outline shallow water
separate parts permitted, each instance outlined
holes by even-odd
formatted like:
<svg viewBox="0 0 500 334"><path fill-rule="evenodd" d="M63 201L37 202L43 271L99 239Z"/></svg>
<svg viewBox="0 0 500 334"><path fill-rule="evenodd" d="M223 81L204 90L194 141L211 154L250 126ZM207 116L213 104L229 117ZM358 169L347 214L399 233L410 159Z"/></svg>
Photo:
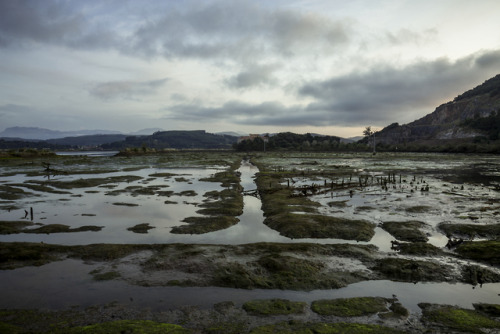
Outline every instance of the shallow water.
<svg viewBox="0 0 500 334"><path fill-rule="evenodd" d="M55 194L24 189L36 195L11 202L21 209L0 210L0 220L24 220L24 209L34 208L34 223L68 225L72 227L87 225L104 226L100 232L0 235L0 242L25 241L70 245L102 243L174 243L235 244L269 242L359 243L340 239L290 239L269 228L262 223L264 219L260 199L244 195L244 210L239 223L227 229L200 235L186 235L169 233L173 226L181 225L184 218L195 215L206 191L223 190L219 183L199 181L217 172L221 168L164 167L156 161L143 164L125 161L127 167L136 167L127 171L122 166L116 171L93 174L59 175L50 178L54 181L69 181L84 178L97 178L128 175L141 176L141 180L91 188L69 189L70 194ZM485 224L498 222L498 216L492 211L483 209L500 202L500 194L492 188L500 178L500 156L456 156L416 155L404 161L379 157L375 159L353 156L349 158L329 155L318 163L307 165L302 157L277 159L273 163L290 169L347 168L375 176L397 171L407 180L386 191L374 184L354 191L352 197L347 189L310 197L322 205L321 210L325 214L355 219L363 219L379 224L385 221L419 220L429 224L425 231L433 245L443 247L448 239L436 229L441 222L474 222ZM471 309L473 302L500 303L500 284L486 284L481 288L463 284L435 283L405 283L386 281L369 281L352 284L344 289L303 292L280 290L245 290L218 288L140 287L117 281L95 282L89 272L97 266L74 260L66 260L41 266L0 271L0 308L63 308L75 305L85 306L116 301L134 306L165 309L188 305L208 307L220 301L232 300L237 303L260 298L283 298L306 301L328 298L367 296L398 297L403 305L418 313L418 302L426 302L457 305ZM40 170L40 166L22 166L17 168L0 167L0 184L21 183L27 180L48 180L43 176L26 176L27 172ZM172 191L178 194L170 196L146 195L134 195L129 192L113 195L106 194L132 186L158 186L163 191ZM381 252L395 253L390 248L393 237L377 226L372 240L358 244L375 244ZM253 178L258 168L244 161L240 168L243 190L255 190ZM311 180L306 178L294 180L297 185L328 182L334 179L340 183L339 175ZM411 191L410 183L413 177L430 186L429 192ZM134 233L126 229L142 223L156 227L145 234ZM116 160L101 156L102 162L99 168L116 169ZM407 210L415 206L428 206L430 210L414 213ZM340 209L326 204L332 201L345 201L346 205ZM469 180L464 175L473 163L475 176ZM152 177L153 173L175 173L172 177ZM198 194L190 197L178 193L192 189ZM113 205L120 202L139 205L135 206ZM74 169L87 168L83 159L82 164ZM169 200L176 204L164 204Z"/></svg>
<svg viewBox="0 0 500 334"><path fill-rule="evenodd" d="M247 301L257 299L282 298L292 300L310 302L322 299L344 298L368 296L378 296L388 298L396 296L401 303L413 313L421 312L417 303L423 302L455 305L472 310L472 303L500 303L500 283L484 284L482 288L460 283L411 283L395 282L384 280L359 282L340 289L304 291L274 290L257 289L253 290L211 287L144 287L131 285L121 281L111 281L95 282L89 273L99 265L85 264L81 261L68 259L63 261L51 263L40 267L28 267L7 271L0 271L0 283L2 295L0 302L0 308L29 308L58 309L76 306L84 307L113 302L118 302L132 307L145 308L159 311L179 308L185 306L197 306L203 308L210 308L217 302L232 301L238 306Z"/></svg>

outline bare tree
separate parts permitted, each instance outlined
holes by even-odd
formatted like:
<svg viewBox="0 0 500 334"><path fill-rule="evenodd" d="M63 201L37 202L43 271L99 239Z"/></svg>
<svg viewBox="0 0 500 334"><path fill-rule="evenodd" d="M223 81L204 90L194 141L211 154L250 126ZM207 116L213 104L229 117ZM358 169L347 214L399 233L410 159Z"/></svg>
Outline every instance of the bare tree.
<svg viewBox="0 0 500 334"><path fill-rule="evenodd" d="M373 140L373 154L377 153L376 152L375 136L375 132L373 130L372 132L371 126L367 126L363 132L363 135L366 137L373 137L372 142Z"/></svg>
<svg viewBox="0 0 500 334"><path fill-rule="evenodd" d="M369 137L373 135L373 131L371 130L371 126L367 126L363 132L363 134L365 137Z"/></svg>

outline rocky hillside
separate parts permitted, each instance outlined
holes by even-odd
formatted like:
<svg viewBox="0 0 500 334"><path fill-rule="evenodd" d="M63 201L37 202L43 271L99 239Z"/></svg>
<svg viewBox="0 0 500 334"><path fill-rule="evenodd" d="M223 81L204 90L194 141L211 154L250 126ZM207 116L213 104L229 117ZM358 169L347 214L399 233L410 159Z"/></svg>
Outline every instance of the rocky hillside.
<svg viewBox="0 0 500 334"><path fill-rule="evenodd" d="M498 130L495 123L500 113L500 74L480 85L456 97L454 100L437 107L435 111L416 121L403 125L396 123L390 125L376 133L377 142L385 144L396 145L419 141L437 141L447 139L459 139L480 137L484 137L492 139L498 139ZM484 126L476 126L477 119L491 118L490 126L485 128Z"/></svg>

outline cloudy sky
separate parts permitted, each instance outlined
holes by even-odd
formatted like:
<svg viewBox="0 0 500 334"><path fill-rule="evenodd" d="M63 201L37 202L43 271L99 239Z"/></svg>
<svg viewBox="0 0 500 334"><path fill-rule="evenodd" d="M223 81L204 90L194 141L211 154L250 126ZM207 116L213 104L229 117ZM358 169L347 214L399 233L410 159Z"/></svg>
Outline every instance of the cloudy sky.
<svg viewBox="0 0 500 334"><path fill-rule="evenodd" d="M311 132L348 137L360 135L367 125L379 129L393 122L408 123L431 112L438 106L500 72L500 0L319 0L229 1L103 0L70 1L66 0L0 0L0 131L10 126L36 126L57 130L106 129L127 132L153 127L174 130L236 131L246 133L290 131L298 133Z"/></svg>

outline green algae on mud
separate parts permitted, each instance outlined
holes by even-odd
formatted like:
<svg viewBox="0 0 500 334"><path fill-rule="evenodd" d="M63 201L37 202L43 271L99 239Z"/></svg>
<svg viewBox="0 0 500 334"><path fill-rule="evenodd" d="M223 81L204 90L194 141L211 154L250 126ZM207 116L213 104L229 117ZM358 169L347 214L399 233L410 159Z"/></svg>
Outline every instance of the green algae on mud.
<svg viewBox="0 0 500 334"><path fill-rule="evenodd" d="M103 226L95 226L89 225L76 228L71 228L70 226L62 224L53 224L43 225L37 228L26 228L26 227L35 225L31 222L25 221L0 221L0 234L16 234L21 233L40 234L63 233L83 232L87 231L91 231L96 232L102 230Z"/></svg>
<svg viewBox="0 0 500 334"><path fill-rule="evenodd" d="M154 229L155 228L154 226L150 226L149 223L140 223L142 224L138 224L132 227L127 228L127 230L135 233L146 234L150 229Z"/></svg>
<svg viewBox="0 0 500 334"><path fill-rule="evenodd" d="M445 282L450 280L451 274L451 267L436 262L416 260L411 260L400 258L384 258L376 260L376 264L372 269L380 273L383 278L397 281L410 282Z"/></svg>
<svg viewBox="0 0 500 334"><path fill-rule="evenodd" d="M101 272L101 270L97 269L90 272L90 273L96 281L106 281L115 279L121 277L120 273L113 271Z"/></svg>
<svg viewBox="0 0 500 334"><path fill-rule="evenodd" d="M112 183L130 182L137 181L143 179L143 178L139 176L129 175L125 175L121 176L116 176L101 178L82 178L70 181L56 181L54 180L46 181L30 180L29 183L37 184L46 186L49 185L52 187L60 189L88 188L100 186Z"/></svg>
<svg viewBox="0 0 500 334"><path fill-rule="evenodd" d="M277 315L300 314L304 314L307 303L303 302L295 302L283 299L272 299L268 300L254 300L243 303L243 308L246 312L257 315L268 316Z"/></svg>
<svg viewBox="0 0 500 334"><path fill-rule="evenodd" d="M426 242L411 242L407 243L399 243L398 248L400 254L410 255L417 256L441 256L445 254L445 253L442 249L435 246Z"/></svg>
<svg viewBox="0 0 500 334"><path fill-rule="evenodd" d="M382 312L389 312L387 305L390 301L385 298L377 297L357 297L355 298L345 298L314 301L311 305L312 311L321 315L332 315L340 317L354 317L365 316L375 314Z"/></svg>
<svg viewBox="0 0 500 334"><path fill-rule="evenodd" d="M311 200L304 196L294 196L291 188L286 188L279 184L282 180L281 176L274 173L258 173L256 181L260 195L262 199L262 207L265 217L264 223L284 236L291 238L335 238L348 240L369 241L374 235L375 224L362 220L358 220L321 215L316 211L320 204Z"/></svg>
<svg viewBox="0 0 500 334"><path fill-rule="evenodd" d="M427 225L425 223L418 221L404 221L402 222L385 222L380 226L392 235L397 239L402 241L417 242L427 242L428 237L419 229Z"/></svg>
<svg viewBox="0 0 500 334"><path fill-rule="evenodd" d="M290 213L286 214L279 214L266 218L265 224L278 231L283 235L290 238L334 238L347 240L368 241L373 237L375 224L362 220L356 220L337 217L327 216L316 214L299 214Z"/></svg>
<svg viewBox="0 0 500 334"><path fill-rule="evenodd" d="M16 187L15 187L8 185L0 185L0 199L5 200L11 201L21 199L30 196L35 196L35 194L30 192L27 192L23 189Z"/></svg>
<svg viewBox="0 0 500 334"><path fill-rule="evenodd" d="M178 325L161 323L150 320L118 320L115 321L79 327L66 328L59 333L78 334L90 333L101 334L119 334L123 333L152 334L187 334L192 332Z"/></svg>
<svg viewBox="0 0 500 334"><path fill-rule="evenodd" d="M228 228L238 223L239 219L235 217L227 216L204 216L200 217L187 217L181 221L187 223L187 225L173 226L170 233L177 234L202 234Z"/></svg>
<svg viewBox="0 0 500 334"><path fill-rule="evenodd" d="M384 326L371 324L347 323L340 322L336 323L317 323L309 322L291 321L289 322L285 322L257 327L250 331L250 334L266 334L270 333L279 334L297 333L306 334L325 333L360 334L402 334L406 332Z"/></svg>
<svg viewBox="0 0 500 334"><path fill-rule="evenodd" d="M442 223L437 227L441 230L446 234L448 238L454 237L459 238L464 238L471 239L477 237L481 238L496 239L500 239L500 224L490 224L486 225L472 224L460 224Z"/></svg>
<svg viewBox="0 0 500 334"><path fill-rule="evenodd" d="M444 305L439 305L427 303L420 303L419 306L422 310L422 315L424 323L431 328L471 333L485 333L484 329L488 330L495 329L500 329L500 322L477 311L459 308L454 306Z"/></svg>
<svg viewBox="0 0 500 334"><path fill-rule="evenodd" d="M240 165L240 161L234 161L226 171L216 173L210 177L201 179L200 181L213 182L220 182L225 189L221 191L212 191L205 193L206 200L198 206L202 208L195 212L204 216L196 216L188 217L182 220L188 225L175 226L171 229L171 233L178 234L203 234L228 228L238 223L240 219L236 218L243 213L243 197L241 192L240 177L236 170Z"/></svg>
<svg viewBox="0 0 500 334"><path fill-rule="evenodd" d="M14 234L21 233L21 232L25 227L33 225L33 223L29 221L0 221L0 234Z"/></svg>
<svg viewBox="0 0 500 334"><path fill-rule="evenodd" d="M461 244L456 248L456 252L463 257L468 259L487 263L491 264L496 265L500 264L500 241L496 240L490 240L488 241L468 241Z"/></svg>

